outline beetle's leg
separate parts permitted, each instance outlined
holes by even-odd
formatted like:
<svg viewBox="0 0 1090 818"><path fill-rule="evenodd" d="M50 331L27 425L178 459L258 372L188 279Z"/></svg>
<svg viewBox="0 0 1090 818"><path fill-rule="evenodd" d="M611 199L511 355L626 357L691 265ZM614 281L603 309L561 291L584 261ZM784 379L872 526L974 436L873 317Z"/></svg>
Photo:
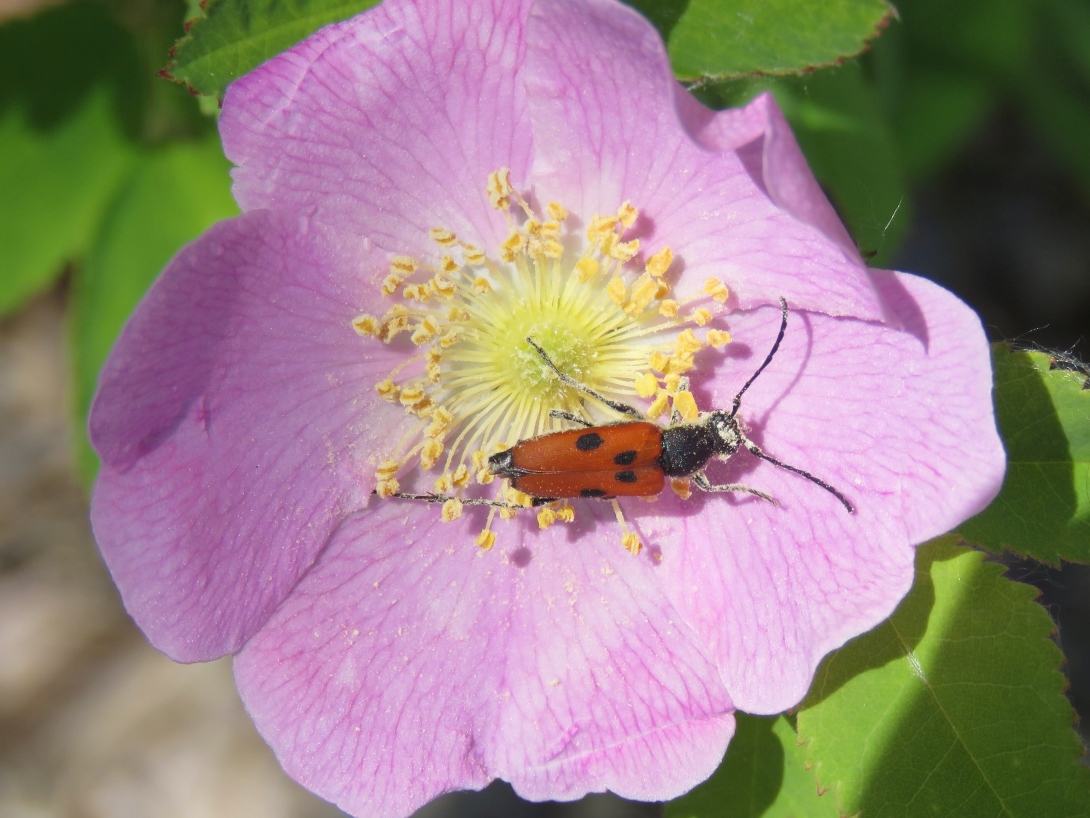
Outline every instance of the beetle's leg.
<svg viewBox="0 0 1090 818"><path fill-rule="evenodd" d="M720 484L712 484L703 472L696 472L691 478L697 487L703 491L708 492L739 492L751 494L759 498L778 505L775 499L766 493L740 483Z"/></svg>
<svg viewBox="0 0 1090 818"><path fill-rule="evenodd" d="M499 501L488 500L483 498L457 498L437 493L425 494L395 493L388 496L393 498L415 500L433 503L444 503L453 499L457 499L464 505L471 505L520 510L525 507L516 504ZM534 505L541 505L536 501L540 498L534 498ZM545 500L542 502L554 502L551 500Z"/></svg>
<svg viewBox="0 0 1090 818"><path fill-rule="evenodd" d="M821 487L838 499L849 513L854 513L854 507L839 491L824 481L805 471L782 462L766 454L758 446L748 439L743 439L742 442L746 449L759 458L799 475Z"/></svg>
<svg viewBox="0 0 1090 818"><path fill-rule="evenodd" d="M544 361L554 372L563 383L574 388L578 389L619 413L642 420L648 420L644 414L630 405L610 400L587 386L575 380L558 369L546 352L530 337L525 340L531 345Z"/></svg>
<svg viewBox="0 0 1090 818"><path fill-rule="evenodd" d="M549 414L551 418L555 419L564 420L580 425L586 428L592 427L593 424L580 417L568 412L560 410L551 410Z"/></svg>

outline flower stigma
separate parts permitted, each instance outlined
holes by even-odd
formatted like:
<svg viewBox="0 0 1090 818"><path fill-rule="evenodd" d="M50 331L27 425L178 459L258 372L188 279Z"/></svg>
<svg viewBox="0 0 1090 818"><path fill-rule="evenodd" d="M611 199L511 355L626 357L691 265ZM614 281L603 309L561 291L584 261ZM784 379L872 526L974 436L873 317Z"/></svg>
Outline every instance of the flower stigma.
<svg viewBox="0 0 1090 818"><path fill-rule="evenodd" d="M428 231L439 261L426 262L406 255L393 256L381 293L393 303L382 317L362 313L351 322L359 335L388 344L405 332L419 352L409 355L375 386L380 398L399 405L415 420L376 468L376 494L385 499L401 492L401 479L415 468L436 473L432 491L442 497L441 520L459 519L467 488L496 482L487 465L488 456L539 434L570 428L570 422L550 416L555 409L597 424L617 422L616 413L563 382L526 340L533 338L562 373L612 400L629 403L635 396L651 401L645 413L654 420L672 410L693 421L698 415L684 375L693 368L695 354L707 346L721 347L730 341L729 332L704 329L729 293L719 279L708 279L702 292L684 300L673 299L668 277L675 256L668 246L656 251L638 269L639 239L623 240L640 215L636 207L624 201L614 213L590 217L585 228L560 203L550 202L541 214L511 185L509 169L501 168L488 177L487 192L492 207L504 214L509 228L503 243L487 251L440 225ZM503 508L492 507L484 529L475 540L486 551L496 542L491 526L497 510L506 520L533 506L532 498L504 484L492 487ZM534 510L540 528L574 519L574 509L564 500ZM625 548L635 553L642 547L614 502ZM674 485L676 492L687 497L686 486Z"/></svg>

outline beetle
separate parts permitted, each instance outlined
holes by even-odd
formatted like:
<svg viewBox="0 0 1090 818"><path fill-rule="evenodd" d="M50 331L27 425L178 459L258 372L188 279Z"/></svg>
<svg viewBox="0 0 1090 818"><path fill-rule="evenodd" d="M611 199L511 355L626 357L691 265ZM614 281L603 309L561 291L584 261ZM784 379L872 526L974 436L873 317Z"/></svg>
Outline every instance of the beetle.
<svg viewBox="0 0 1090 818"><path fill-rule="evenodd" d="M855 508L840 491L812 474L770 456L745 435L737 416L744 394L773 359L785 335L788 317L787 300L780 298L781 322L778 335L764 361L735 395L730 410L714 410L691 422L684 422L675 410L669 426L663 427L651 421L633 407L609 399L562 372L532 338L525 339L564 384L581 391L631 420L596 426L571 413L555 410L549 416L575 423L579 428L549 433L526 439L488 458L488 468L495 476L507 479L513 488L530 496L534 507L569 498L593 498L611 500L620 496L652 496L662 492L667 478L691 478L696 487L705 492L744 492L774 503L769 494L740 483L712 484L703 471L711 459L727 460L743 447L757 457L809 480L833 495L850 514ZM438 494L396 494L401 498L443 502L451 498ZM467 504L512 507L507 503L482 499L466 499Z"/></svg>

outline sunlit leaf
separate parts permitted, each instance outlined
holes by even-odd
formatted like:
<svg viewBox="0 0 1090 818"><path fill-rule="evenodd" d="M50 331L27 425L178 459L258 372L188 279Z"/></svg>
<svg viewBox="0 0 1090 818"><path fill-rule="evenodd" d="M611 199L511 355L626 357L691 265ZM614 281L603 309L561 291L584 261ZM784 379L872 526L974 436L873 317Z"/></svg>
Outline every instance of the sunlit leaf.
<svg viewBox="0 0 1090 818"><path fill-rule="evenodd" d="M1013 352L1007 345L997 344L993 348L997 418L1008 456L1008 469L1001 493L984 512L960 526L957 532L967 539L998 553L1005 549L1056 565L1060 559L1090 563L1090 390L1084 389L1085 374L1051 368L1053 359L1043 352Z"/></svg>
<svg viewBox="0 0 1090 818"><path fill-rule="evenodd" d="M835 794L827 792L819 796L814 776L805 766L805 748L799 745L794 728L785 717L758 717L737 713L737 728L724 761L710 779L680 798L665 805L664 812L666 818L787 818L794 816L809 818L839 818Z"/></svg>
<svg viewBox="0 0 1090 818"><path fill-rule="evenodd" d="M759 73L770 74L796 73L815 67L831 65L862 52L868 40L877 36L895 12L885 0L630 0L630 4L639 9L658 27L666 39L675 72L679 78L692 80L704 77L729 78Z"/></svg>
<svg viewBox="0 0 1090 818"><path fill-rule="evenodd" d="M228 84L272 57L293 46L324 25L349 18L377 4L379 0L211 0L205 5L204 15L192 21L187 37L177 44L167 70L170 76L203 94L221 97Z"/></svg>
<svg viewBox="0 0 1090 818"><path fill-rule="evenodd" d="M0 253L0 315L17 308L27 297L50 284L66 263L84 255L103 219L104 209L134 161L134 150L121 134L107 98L101 92L88 99L79 113L46 133L33 128L18 109L10 110L0 122Z"/></svg>
<svg viewBox="0 0 1090 818"><path fill-rule="evenodd" d="M1035 599L1036 589L1003 578L1003 567L947 539L920 547L914 588L889 621L833 654L823 663L798 717L798 729L819 784L834 788L844 815L994 816L1041 817L1085 816L1090 802L1090 770L1079 763L1083 747L1072 728L1074 714L1063 692L1066 682L1058 669L1063 657L1050 637L1055 625Z"/></svg>

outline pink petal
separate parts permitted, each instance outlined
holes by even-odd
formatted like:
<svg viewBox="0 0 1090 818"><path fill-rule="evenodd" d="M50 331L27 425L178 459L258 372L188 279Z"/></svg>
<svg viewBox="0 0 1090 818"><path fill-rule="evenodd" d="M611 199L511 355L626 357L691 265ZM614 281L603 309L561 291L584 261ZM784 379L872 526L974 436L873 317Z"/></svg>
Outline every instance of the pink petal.
<svg viewBox="0 0 1090 818"><path fill-rule="evenodd" d="M880 320L884 315L863 263L809 171L774 102L762 98L740 114L726 114L714 119L693 100L674 102L687 93L677 89L660 36L640 15L613 0L536 0L527 24L526 85L535 146L533 177L537 197L558 200L585 218L612 211L628 199L643 213L633 232L649 255L667 243L679 257L685 273L676 290L683 296L702 287L706 277L719 276L735 292L735 304L746 309L786 298L797 308ZM734 124L735 141L723 136Z"/></svg>
<svg viewBox="0 0 1090 818"><path fill-rule="evenodd" d="M744 712L778 713L801 700L823 655L886 618L908 590L913 576L913 545L944 533L986 506L1000 488L1006 461L991 408L991 367L984 335L976 315L954 296L926 280L902 274L875 273L876 285L905 332L879 324L794 313L777 357L745 395L740 415L750 427L750 435L769 455L816 475L844 493L857 509L850 516L833 496L805 479L743 453L708 472L718 482L743 482L773 495L776 506L742 495L695 496L685 504L664 497L659 538L670 599L709 642L735 705ZM715 379L696 391L703 406L726 406L770 348L779 323L778 310L768 309L732 316L731 329L747 348L729 348Z"/></svg>
<svg viewBox="0 0 1090 818"><path fill-rule="evenodd" d="M490 208L484 191L489 173L504 165L521 178L529 164L531 145L518 66L523 58L522 26L527 0L457 3L392 0L347 22L326 28L232 84L226 92L220 128L227 156L236 164L234 194L244 210L266 208L311 214L321 221L367 237L388 250L418 255L433 249L426 236L430 228L447 226L472 241L498 244L507 231L502 216Z"/></svg>
<svg viewBox="0 0 1090 818"><path fill-rule="evenodd" d="M494 777L504 778L529 799L570 799L607 788L626 796L651 800L677 796L708 776L719 763L733 729L730 701L703 649L659 590L657 565L650 557L633 558L621 549L608 505L587 503L573 529L559 524L540 534L532 520L497 524L498 544L491 553L480 552L472 542L484 519L476 511L446 527L436 521L436 509L391 499L345 523L311 571L236 660L236 677L247 707L288 773L355 816L402 816L444 791L482 787Z"/></svg>
<svg viewBox="0 0 1090 818"><path fill-rule="evenodd" d="M376 398L373 385L389 369L393 352L362 342L350 325L361 304L378 298L363 272L383 265L385 258L359 240L307 225L290 216L256 212L217 225L179 253L141 303L120 337L103 371L90 420L90 436L104 463L93 493L92 516L96 537L130 613L158 649L181 661L206 660L237 649L260 626L314 558L341 517L365 503L373 483L372 452L396 430L404 414Z"/></svg>

